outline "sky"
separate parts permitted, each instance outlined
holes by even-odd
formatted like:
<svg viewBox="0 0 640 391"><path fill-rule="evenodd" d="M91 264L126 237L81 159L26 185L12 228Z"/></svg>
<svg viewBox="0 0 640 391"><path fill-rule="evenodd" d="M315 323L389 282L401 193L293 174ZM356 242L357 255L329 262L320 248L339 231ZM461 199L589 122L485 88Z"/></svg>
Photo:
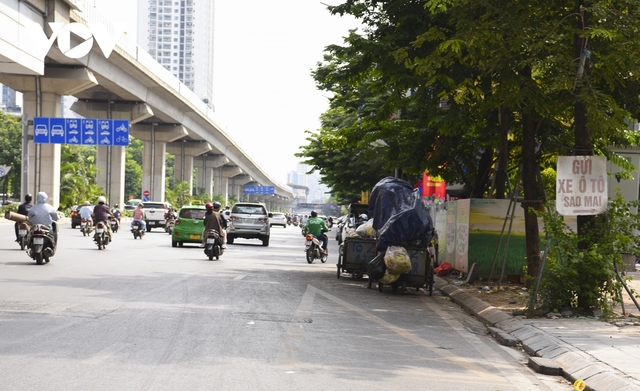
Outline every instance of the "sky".
<svg viewBox="0 0 640 391"><path fill-rule="evenodd" d="M316 131L320 126L319 117L328 107L327 93L316 89L311 72L322 58L324 47L333 44L342 44L348 30L357 27L357 22L352 18L329 15L324 4L339 5L341 0L262 0L216 0L215 7L214 70L214 103L217 123L275 182L285 185L288 172L296 170L296 164L301 160L294 156L302 145L307 145L305 130ZM121 21L124 15L135 23L135 2L128 0L94 0L97 6Z"/></svg>

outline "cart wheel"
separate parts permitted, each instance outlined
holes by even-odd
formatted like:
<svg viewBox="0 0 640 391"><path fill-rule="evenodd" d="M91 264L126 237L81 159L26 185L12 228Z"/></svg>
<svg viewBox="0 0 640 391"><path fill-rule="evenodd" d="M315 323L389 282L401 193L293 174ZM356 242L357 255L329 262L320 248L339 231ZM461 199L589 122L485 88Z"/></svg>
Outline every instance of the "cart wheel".
<svg viewBox="0 0 640 391"><path fill-rule="evenodd" d="M405 295L406 291L406 282L403 282L401 288L401 295Z"/></svg>
<svg viewBox="0 0 640 391"><path fill-rule="evenodd" d="M383 290L383 284L380 282L378 282L378 288L379 292L381 292L382 294Z"/></svg>
<svg viewBox="0 0 640 391"><path fill-rule="evenodd" d="M338 263L337 268L337 279L340 279L341 269L340 270L340 266Z"/></svg>
<svg viewBox="0 0 640 391"><path fill-rule="evenodd" d="M361 280L363 278L363 274L362 271L354 271L352 274L352 278L355 280Z"/></svg>

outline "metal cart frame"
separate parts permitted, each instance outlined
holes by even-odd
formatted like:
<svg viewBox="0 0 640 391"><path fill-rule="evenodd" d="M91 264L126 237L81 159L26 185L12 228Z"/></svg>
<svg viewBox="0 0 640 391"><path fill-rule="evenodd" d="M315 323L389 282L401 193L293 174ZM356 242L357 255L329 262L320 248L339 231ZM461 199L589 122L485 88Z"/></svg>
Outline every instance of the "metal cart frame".
<svg viewBox="0 0 640 391"><path fill-rule="evenodd" d="M362 279L363 275L367 272L367 265L376 255L376 239L356 238L346 238L340 246L337 267L337 278L340 279L341 273L344 272L352 274L352 279L357 280Z"/></svg>
<svg viewBox="0 0 640 391"><path fill-rule="evenodd" d="M389 284L394 292L399 288L402 295L406 293L407 287L414 287L418 292L421 287L427 289L430 297L433 293L435 258L432 249L433 245L425 248L405 247L411 259L412 269L409 273L403 274L393 283ZM382 293L384 284L377 280L378 286L378 290ZM369 288L371 288L373 281L369 280Z"/></svg>

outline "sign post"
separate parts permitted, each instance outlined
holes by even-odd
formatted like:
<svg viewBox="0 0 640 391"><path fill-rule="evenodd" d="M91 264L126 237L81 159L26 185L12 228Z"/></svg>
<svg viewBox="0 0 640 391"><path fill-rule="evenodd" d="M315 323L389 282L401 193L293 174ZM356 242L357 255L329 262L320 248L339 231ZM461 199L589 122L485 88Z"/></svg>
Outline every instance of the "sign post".
<svg viewBox="0 0 640 391"><path fill-rule="evenodd" d="M558 213L565 216L596 215L606 212L608 201L608 185L606 167L606 157L602 156L558 156L556 190L556 209Z"/></svg>
<svg viewBox="0 0 640 391"><path fill-rule="evenodd" d="M125 120L103 119L57 118L55 117L35 117L33 121L34 133L34 143L47 144L60 144L94 146L129 146L129 121Z"/></svg>

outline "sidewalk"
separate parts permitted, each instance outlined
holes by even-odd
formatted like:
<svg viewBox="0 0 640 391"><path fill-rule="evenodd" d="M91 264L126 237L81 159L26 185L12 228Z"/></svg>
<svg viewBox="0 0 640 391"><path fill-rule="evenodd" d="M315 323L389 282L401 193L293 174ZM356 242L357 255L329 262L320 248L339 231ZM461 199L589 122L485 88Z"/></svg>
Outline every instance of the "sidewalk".
<svg viewBox="0 0 640 391"><path fill-rule="evenodd" d="M488 326L488 330L502 345L515 346L520 345L530 357L529 365L541 372L551 374L554 368L559 367L560 375L573 383L577 379L584 381L587 390L600 391L623 391L640 390L640 324L636 318L619 321L614 324L589 318L529 319L512 316L467 293L459 288L436 276L435 287L457 304ZM631 272L634 279L629 285L630 289L640 292L640 272ZM640 312L628 297L625 300L625 311L637 316Z"/></svg>

